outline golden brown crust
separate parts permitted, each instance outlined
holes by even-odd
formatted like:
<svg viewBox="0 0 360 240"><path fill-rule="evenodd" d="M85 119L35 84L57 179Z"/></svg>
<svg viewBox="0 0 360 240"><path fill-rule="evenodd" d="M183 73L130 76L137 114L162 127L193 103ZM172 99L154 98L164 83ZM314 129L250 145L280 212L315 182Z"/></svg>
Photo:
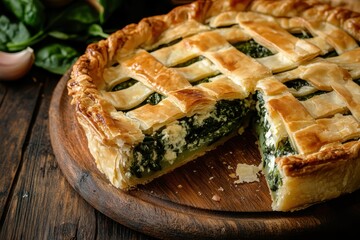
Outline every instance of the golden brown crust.
<svg viewBox="0 0 360 240"><path fill-rule="evenodd" d="M156 89L156 91L164 95L168 95L169 91L174 91L176 90L190 87L192 85L185 78L176 71L172 69L166 67L157 60L155 58L145 51L140 51L134 54L131 59L122 62L125 68L128 68L130 73L132 73L128 75L140 81L145 85L150 87L148 88Z"/></svg>
<svg viewBox="0 0 360 240"><path fill-rule="evenodd" d="M353 141L343 145L339 144L341 143L326 147L320 151L312 154L304 155L295 155L282 157L277 160L277 164L283 171L286 176L297 177L305 175L310 175L321 168L323 169L331 166L332 163L343 160L356 161L357 158L359 158L360 148L360 142L356 141Z"/></svg>
<svg viewBox="0 0 360 240"><path fill-rule="evenodd" d="M356 141L352 141L343 145L338 145L330 146L317 153L304 156L294 156L284 157L277 160L281 173L284 174L282 178L282 187L277 191L277 195L274 199L272 206L274 210L287 211L293 211L303 209L309 206L325 200L332 199L344 194L353 192L359 188L360 180L360 176L358 173L360 170L360 142Z"/></svg>
<svg viewBox="0 0 360 240"><path fill-rule="evenodd" d="M324 2L333 6L337 7L341 7L349 9L353 11L360 12L360 2L357 0L320 0L320 2Z"/></svg>
<svg viewBox="0 0 360 240"><path fill-rule="evenodd" d="M87 109L87 104L97 104L96 102L84 101L80 100L83 96L77 94L94 89L93 93L88 92L90 99L96 99L100 97L96 91L97 87L102 84L102 76L100 75L105 67L113 62L114 57L121 55L126 55L130 51L140 46L147 46L153 44L160 35L170 26L184 21L188 19L195 19L199 21L204 21L204 19L214 16L225 10L242 10L249 6L251 10L276 16L297 16L301 15L307 17L318 20L324 20L324 16L327 16L326 20L333 23L333 18L338 19L338 24L342 25L345 29L354 29L350 33L357 33L353 36L358 40L360 40L358 28L360 21L360 15L352 12L338 9L323 4L314 6L305 1L268 1L264 0L250 1L239 1L223 1L203 1L195 2L185 6L181 6L176 8L167 15L145 18L137 24L132 24L117 32L112 35L108 39L89 46L85 55L80 58L74 66L68 86L69 94L74 98L73 102L79 101L79 105L85 104L82 108ZM98 115L104 113L102 118L106 118L105 110L100 107L97 111Z"/></svg>
<svg viewBox="0 0 360 240"><path fill-rule="evenodd" d="M90 150L99 168L117 188L128 189L135 184L146 183L151 177L145 181L128 178L125 173L129 165L130 152L133 146L143 141L145 134L175 121L180 118L198 113L205 113L212 109L216 101L224 99L244 99L258 89L264 94L270 118L277 135L276 143L288 136L300 155L278 158L277 163L285 182L274 201L273 210L289 210L300 208L319 200L332 198L339 193L353 191L360 186L358 174L342 187L336 184L335 192L323 193L319 197L311 186L310 181L324 182L336 176L338 182L342 175L333 166L341 167L346 173L347 165L359 170L359 142L354 140L360 136L360 104L358 96L359 86L352 81L360 77L359 65L360 13L313 0L200 0L186 5L177 7L167 14L145 18L137 24L131 24L114 33L107 39L88 46L86 51L73 66L70 79L67 86L79 121L84 129L87 136ZM271 50L274 55L255 59L237 50L232 44L252 39ZM155 106L149 104L133 109L154 91L168 97ZM298 78L308 81L313 86L302 90L288 89L285 82ZM302 183L306 186L296 191L309 189L310 198L298 200L286 195ZM125 91L111 92L113 86L130 78L138 80L137 85ZM308 95L314 88L330 93L301 102L295 97ZM207 58L196 63L196 69L176 66L199 55ZM300 39L290 34L300 30L309 32L315 36L311 39ZM221 73L209 83L192 86L192 82ZM156 51L160 45L181 38L182 42ZM323 59L319 56L334 51L341 56ZM318 108L321 103L328 103L329 107ZM130 96L137 96L131 101L125 101ZM197 154L202 154L208 149L203 149ZM163 171L153 177L167 172ZM338 113L337 118L331 118Z"/></svg>
<svg viewBox="0 0 360 240"><path fill-rule="evenodd" d="M290 17L299 16L312 21L324 21L340 27L347 31L351 35L357 40L360 40L359 26L360 22L360 13L354 12L348 9L343 8L339 7L334 7L326 3L322 3L321 1L305 0L276 1L266 0L255 0L250 7L252 11L263 13L279 17Z"/></svg>

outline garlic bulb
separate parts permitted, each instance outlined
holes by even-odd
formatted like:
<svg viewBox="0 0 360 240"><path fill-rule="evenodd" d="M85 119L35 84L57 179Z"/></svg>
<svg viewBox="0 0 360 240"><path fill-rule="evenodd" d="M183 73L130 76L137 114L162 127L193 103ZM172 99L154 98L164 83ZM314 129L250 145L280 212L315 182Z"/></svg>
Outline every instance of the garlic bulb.
<svg viewBox="0 0 360 240"><path fill-rule="evenodd" d="M35 58L34 53L32 48L29 47L21 51L13 53L3 52L0 51L0 80L15 80L19 79L25 75L31 68L34 62Z"/></svg>

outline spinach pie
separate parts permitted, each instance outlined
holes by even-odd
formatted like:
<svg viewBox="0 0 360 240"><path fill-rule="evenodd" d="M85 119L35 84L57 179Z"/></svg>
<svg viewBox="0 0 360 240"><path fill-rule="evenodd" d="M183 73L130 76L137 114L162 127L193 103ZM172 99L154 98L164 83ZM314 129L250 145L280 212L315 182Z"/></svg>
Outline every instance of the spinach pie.
<svg viewBox="0 0 360 240"><path fill-rule="evenodd" d="M360 47L360 13L312 0L199 0L175 8L167 14L145 18L135 24L129 24L106 39L90 45L74 65L67 85L75 110L77 119L86 134L89 149L99 169L115 187L125 190L129 190L171 171L223 144L235 135L251 130L256 134L262 158L262 166L272 199L272 210L277 211L293 211L355 191L360 188Z"/></svg>

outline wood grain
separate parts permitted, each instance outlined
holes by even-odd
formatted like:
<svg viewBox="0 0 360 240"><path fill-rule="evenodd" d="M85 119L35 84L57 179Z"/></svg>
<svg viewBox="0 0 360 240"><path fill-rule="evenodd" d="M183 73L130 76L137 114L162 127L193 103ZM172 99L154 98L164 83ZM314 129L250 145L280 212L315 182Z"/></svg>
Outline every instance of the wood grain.
<svg viewBox="0 0 360 240"><path fill-rule="evenodd" d="M30 239L99 239L103 240L112 239L126 239L149 240L153 238L132 230L109 218L95 209L82 198L70 185L59 168L50 143L49 126L49 107L52 94L60 77L41 70L32 72L27 76L15 82L0 82L0 212L1 216L0 227L0 240L21 239L25 240Z"/></svg>
<svg viewBox="0 0 360 240"><path fill-rule="evenodd" d="M237 163L259 164L260 160L254 138L248 131L244 136L236 137L214 151L152 182L133 191L125 192L113 187L97 169L87 148L86 139L75 118L73 108L70 104L70 99L67 95L66 84L69 76L65 75L61 80L55 90L50 107L50 132L51 142L59 165L70 184L84 199L101 212L118 222L128 227L155 237L166 239L198 238L204 239L234 238L239 239L262 238L279 238L313 236L321 236L333 234L344 234L350 231L360 216L360 196L359 192L331 201L314 206L302 211L290 213L271 212L269 192L262 175L259 182L245 184L234 184L234 179L228 176L235 172ZM222 199L218 201L211 200L216 193Z"/></svg>
<svg viewBox="0 0 360 240"><path fill-rule="evenodd" d="M0 177L0 216L3 216L3 212L10 193L12 184L16 179L16 173L22 161L22 148L25 141L26 135L29 129L32 113L36 105L37 98L33 96L38 96L41 86L38 84L34 85L26 81L18 83L8 82L3 84L0 89L0 120L0 141L2 144L0 152L0 159L4 160L0 162L0 168L1 172ZM17 90L23 92L20 96L15 93L13 86L16 86ZM26 106L26 108L22 108L17 106Z"/></svg>

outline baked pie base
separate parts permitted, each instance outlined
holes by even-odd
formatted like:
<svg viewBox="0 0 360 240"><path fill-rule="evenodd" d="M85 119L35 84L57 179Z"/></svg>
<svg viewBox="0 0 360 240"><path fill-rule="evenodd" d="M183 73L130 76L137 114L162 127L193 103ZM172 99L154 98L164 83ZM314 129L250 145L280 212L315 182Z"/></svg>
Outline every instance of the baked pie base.
<svg viewBox="0 0 360 240"><path fill-rule="evenodd" d="M139 184L143 184L180 166L223 143L237 131L227 131L224 137L215 137L210 141L196 145L190 153L183 152L192 147L180 143L188 136L189 122L193 127L204 123L204 119L210 121L226 117L225 123L231 123L231 115L217 115L215 110L217 102L241 100L241 106L250 105L246 109L258 101L251 97L257 92L265 102L259 117L260 127L268 127L262 137L266 139L261 145L264 158L264 169L273 201L273 211L292 211L357 190L360 186L359 136L360 88L356 81L359 77L359 32L360 14L313 1L282 0L278 1L257 0L253 1L200 1L176 8L168 14L144 19L138 24L132 24L113 34L108 39L89 46L86 52L74 66L68 88L77 112L77 119L85 131L90 151L98 167L108 178L113 185L126 190ZM155 160L144 167L144 151L134 155L136 147L150 139L157 144L165 144L169 147L155 151L156 145L141 145L143 149L149 149L153 160L161 153L169 164L159 166ZM238 50L235 44L251 40L266 48L272 54L252 56ZM140 105L153 91L165 97L155 104ZM111 91L116 85L134 78L138 82L124 90ZM290 142L292 151L277 153L283 141ZM298 79L306 81L299 89L285 85ZM238 128L246 127L247 114L245 113ZM315 92L321 94L305 100L299 100ZM178 66L192 59L197 60L185 66ZM206 77L209 81L191 84ZM304 32L311 37L298 37ZM159 136L162 140L157 142L154 136ZM263 151L272 147L276 150ZM237 105L228 109L238 109ZM328 56L334 52L337 56Z"/></svg>

